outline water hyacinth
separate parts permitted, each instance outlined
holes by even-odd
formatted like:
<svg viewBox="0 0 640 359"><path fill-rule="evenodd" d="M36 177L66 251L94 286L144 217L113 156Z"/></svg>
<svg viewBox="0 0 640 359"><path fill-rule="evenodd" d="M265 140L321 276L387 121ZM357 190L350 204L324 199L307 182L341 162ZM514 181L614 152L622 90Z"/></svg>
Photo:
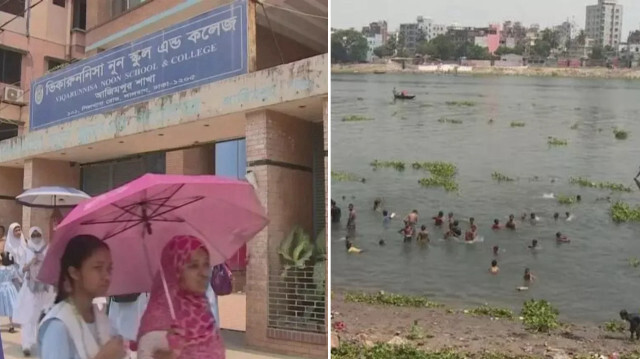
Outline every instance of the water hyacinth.
<svg viewBox="0 0 640 359"><path fill-rule="evenodd" d="M615 129L614 130L614 135L616 139L623 140L628 138L628 132L623 130Z"/></svg>
<svg viewBox="0 0 640 359"><path fill-rule="evenodd" d="M331 173L332 179L341 182L363 182L364 179L354 174L346 172L338 171L331 171Z"/></svg>
<svg viewBox="0 0 640 359"><path fill-rule="evenodd" d="M346 116L341 120L344 122L352 122L367 121L374 120L371 118L359 115L349 115L351 116Z"/></svg>
<svg viewBox="0 0 640 359"><path fill-rule="evenodd" d="M384 161L375 160L369 164L376 169L381 168L393 168L398 171L404 171L405 169L405 163L400 161Z"/></svg>
<svg viewBox="0 0 640 359"><path fill-rule="evenodd" d="M511 122L510 126L513 128L514 127L525 127L525 123L523 122L519 122L513 121L515 122Z"/></svg>
<svg viewBox="0 0 640 359"><path fill-rule="evenodd" d="M549 137L548 140L548 144L551 146L564 146L568 145L568 141L566 140L560 139L553 137Z"/></svg>
<svg viewBox="0 0 640 359"><path fill-rule="evenodd" d="M612 205L610 212L613 221L617 223L630 222L635 222L640 221L640 207L632 208L629 204L619 201Z"/></svg>
<svg viewBox="0 0 640 359"><path fill-rule="evenodd" d="M438 122L443 123L458 124L462 124L463 122L464 121L455 119L447 118L443 118L445 117L438 119Z"/></svg>
<svg viewBox="0 0 640 359"><path fill-rule="evenodd" d="M469 101L448 101L445 103L449 106L468 107L472 107L476 105L475 102Z"/></svg>
<svg viewBox="0 0 640 359"><path fill-rule="evenodd" d="M442 177L453 177L457 172L457 168L454 164L440 161L433 162L415 162L412 164L412 168L418 170L426 170L430 172L433 176Z"/></svg>
<svg viewBox="0 0 640 359"><path fill-rule="evenodd" d="M442 304L433 302L422 296L400 295L401 294L386 293L383 291L374 294L368 293L347 293L345 296L345 301L348 302L372 304L391 306L402 307L431 308L439 308L444 306Z"/></svg>
<svg viewBox="0 0 640 359"><path fill-rule="evenodd" d="M493 180L500 182L512 182L516 180L512 178L498 172L493 172L492 175L491 174Z"/></svg>
<svg viewBox="0 0 640 359"><path fill-rule="evenodd" d="M475 308L468 310L468 314L479 316L488 316L494 318L499 318L514 319L514 313L509 309L493 307L489 306L485 304L485 305Z"/></svg>
<svg viewBox="0 0 640 359"><path fill-rule="evenodd" d="M570 205L574 203L575 202L575 198L571 196L557 195L557 197L556 197L559 204L566 205Z"/></svg>
<svg viewBox="0 0 640 359"><path fill-rule="evenodd" d="M593 181L587 178L579 177L575 177L570 178L570 183L578 185L582 187L605 189L613 191L624 192L632 192L631 187L625 186L621 184L608 182L599 182Z"/></svg>
<svg viewBox="0 0 640 359"><path fill-rule="evenodd" d="M418 181L419 184L424 187L442 187L448 192L457 192L459 188L458 184L450 178L442 177L433 177L429 178L423 178Z"/></svg>

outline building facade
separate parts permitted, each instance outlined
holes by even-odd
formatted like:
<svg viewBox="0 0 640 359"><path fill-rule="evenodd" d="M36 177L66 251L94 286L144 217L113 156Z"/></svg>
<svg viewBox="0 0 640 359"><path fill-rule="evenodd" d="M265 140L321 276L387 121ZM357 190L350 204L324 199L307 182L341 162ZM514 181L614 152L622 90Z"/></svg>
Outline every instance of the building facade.
<svg viewBox="0 0 640 359"><path fill-rule="evenodd" d="M586 7L586 24L585 28L586 36L595 40L596 46L617 48L621 42L623 14L623 6L617 3L617 0L599 0L597 5L591 5Z"/></svg>
<svg viewBox="0 0 640 359"><path fill-rule="evenodd" d="M367 62L371 62L373 61L375 57L374 50L379 47L384 45L383 38L381 34L375 34L372 36L368 36L366 37L368 45L367 59Z"/></svg>
<svg viewBox="0 0 640 359"><path fill-rule="evenodd" d="M405 55L413 56L417 49L418 42L421 38L422 35L417 23L407 23L405 24L401 24L398 33L398 49L403 48L406 53Z"/></svg>
<svg viewBox="0 0 640 359"><path fill-rule="evenodd" d="M387 21L383 20L378 20L380 21L370 23L368 26L363 27L362 32L363 35L368 38L375 38L375 35L380 35L380 39L383 44L388 42L389 37Z"/></svg>
<svg viewBox="0 0 640 359"><path fill-rule="evenodd" d="M0 23L16 18L0 32L1 56L7 56L0 69L2 86L24 91L23 96L4 97L0 109L1 123L12 130L0 140L0 225L18 221L26 228L36 225L49 229L50 210L19 207L13 199L23 190L49 184L80 188L92 195L103 193L146 173L213 174L243 179L249 171L255 179L256 190L269 216L269 225L230 261L236 278L234 291L244 291L245 341L252 347L302 357L326 357L327 335L326 261L319 255L296 273L286 273L278 251L284 238L298 226L313 238L319 254L326 245L327 101L328 92L327 21L327 0L271 1L271 6L256 11L256 2L244 0L90 0L46 0L26 8L23 1L21 9L0 5ZM220 305L221 318L242 315Z"/></svg>
<svg viewBox="0 0 640 359"><path fill-rule="evenodd" d="M421 32L425 40L430 41L437 37L441 35L445 35L447 31L447 25L437 24L430 18L426 18L422 16L418 16L417 20L418 28Z"/></svg>

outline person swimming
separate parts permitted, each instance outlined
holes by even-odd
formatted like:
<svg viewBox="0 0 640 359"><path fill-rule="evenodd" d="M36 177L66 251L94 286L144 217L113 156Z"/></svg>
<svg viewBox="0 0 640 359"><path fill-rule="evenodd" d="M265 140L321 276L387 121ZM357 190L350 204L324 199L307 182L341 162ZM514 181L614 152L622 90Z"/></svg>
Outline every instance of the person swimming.
<svg viewBox="0 0 640 359"><path fill-rule="evenodd" d="M525 285L527 285L531 282L535 280L535 277L531 272L529 268L525 268L525 270L523 278L525 282Z"/></svg>
<svg viewBox="0 0 640 359"><path fill-rule="evenodd" d="M444 215L443 211L439 211L437 216L433 218L435 226L442 226L442 225L444 222Z"/></svg>
<svg viewBox="0 0 640 359"><path fill-rule="evenodd" d="M490 269L489 270L490 273L496 275L494 274L498 274L500 269L499 269L497 260L493 259L495 260L492 260Z"/></svg>
<svg viewBox="0 0 640 359"><path fill-rule="evenodd" d="M379 242L378 242L380 246L384 246L386 244L384 240L385 239L380 239Z"/></svg>
<svg viewBox="0 0 640 359"><path fill-rule="evenodd" d="M526 220L527 216L527 213L525 212L523 212L522 216L521 214L521 219L522 221Z"/></svg>
<svg viewBox="0 0 640 359"><path fill-rule="evenodd" d="M417 241L420 242L429 242L429 233L428 233L426 225L422 225L421 227L421 231L418 233L417 237Z"/></svg>
<svg viewBox="0 0 640 359"><path fill-rule="evenodd" d="M383 213L383 226L385 230L389 228L389 223L390 225L391 218L387 210L383 210L382 215Z"/></svg>
<svg viewBox="0 0 640 359"><path fill-rule="evenodd" d="M493 252L494 256L497 256L499 253L499 246L495 245L497 246L493 246Z"/></svg>
<svg viewBox="0 0 640 359"><path fill-rule="evenodd" d="M353 244L350 239L347 238L346 240L346 244L347 252L350 253L360 253L363 251L360 249L356 248Z"/></svg>
<svg viewBox="0 0 640 359"><path fill-rule="evenodd" d="M572 217L571 216L570 212L565 212L566 219L568 220Z"/></svg>
<svg viewBox="0 0 640 359"><path fill-rule="evenodd" d="M509 229L514 230L516 229L516 226L514 216L512 213L509 217L509 219L505 226L505 227Z"/></svg>
<svg viewBox="0 0 640 359"><path fill-rule="evenodd" d="M534 225L539 221L539 219L533 211L530 215L530 222L533 226Z"/></svg>
<svg viewBox="0 0 640 359"><path fill-rule="evenodd" d="M538 241L537 239L533 239L531 243L532 244L527 247L530 249L536 249L540 248L538 246Z"/></svg>
<svg viewBox="0 0 640 359"><path fill-rule="evenodd" d="M411 242L413 238L414 231L413 230L414 227L410 224L412 223L406 223L404 228L399 231L399 233L403 234L404 240L403 238L404 243Z"/></svg>
<svg viewBox="0 0 640 359"><path fill-rule="evenodd" d="M579 202L581 202L581 195L577 195L576 197L576 201Z"/></svg>
<svg viewBox="0 0 640 359"><path fill-rule="evenodd" d="M553 216L555 221L557 221L559 218L559 213L557 212L553 214L555 215Z"/></svg>
<svg viewBox="0 0 640 359"><path fill-rule="evenodd" d="M382 201L380 198L377 198L374 200L373 211L377 211L381 205Z"/></svg>
<svg viewBox="0 0 640 359"><path fill-rule="evenodd" d="M570 243L570 241L567 236L562 235L561 232L557 232L556 235L556 241L559 243Z"/></svg>
<svg viewBox="0 0 640 359"><path fill-rule="evenodd" d="M477 235L477 226L474 224L472 224L470 230L468 230L465 234L465 241L470 242L474 241L476 239Z"/></svg>
<svg viewBox="0 0 640 359"><path fill-rule="evenodd" d="M454 219L453 218L453 212L449 212L449 214L447 214L447 220L449 223L449 229L451 229L451 227L453 224Z"/></svg>
<svg viewBox="0 0 640 359"><path fill-rule="evenodd" d="M462 232L460 228L459 227L459 222L456 220L455 219L451 225L450 230L445 236L445 238L451 237L452 236L458 238L462 235Z"/></svg>
<svg viewBox="0 0 640 359"><path fill-rule="evenodd" d="M494 219L494 223L492 227L493 230L499 230L503 227L500 226L499 219Z"/></svg>

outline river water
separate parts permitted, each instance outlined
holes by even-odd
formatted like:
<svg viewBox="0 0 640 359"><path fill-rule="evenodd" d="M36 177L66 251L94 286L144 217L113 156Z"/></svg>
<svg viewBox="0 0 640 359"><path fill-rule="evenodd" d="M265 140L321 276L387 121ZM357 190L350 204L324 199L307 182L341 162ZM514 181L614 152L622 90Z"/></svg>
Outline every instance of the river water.
<svg viewBox="0 0 640 359"><path fill-rule="evenodd" d="M340 289L384 290L391 292L426 295L434 299L460 305L488 304L519 309L525 299L532 298L549 300L569 320L599 323L616 318L620 308L636 311L640 308L640 269L629 265L629 258L640 257L640 224L614 224L609 216L610 203L596 199L607 196L640 205L640 192L613 194L606 190L588 189L569 184L569 178L581 176L633 186L632 180L640 164L640 81L507 77L482 77L390 74L384 75L332 75L332 139L331 165L333 171L345 171L366 178L366 183L332 181L332 197L342 209L342 223L331 228L332 287ZM442 231L434 228L431 219L439 210L453 212L459 220L475 216L483 242L471 244L443 241ZM422 189L417 182L430 174L411 169L410 162L436 160L454 163L458 168L459 195L436 188ZM418 209L421 215L420 224L428 224L431 235L430 245L403 244L400 234L401 220L411 209ZM344 239L348 203L354 203L358 214L356 246L366 251L358 255L346 254ZM522 223L515 232L490 230L493 220L498 217L503 224L509 214L519 215L534 212L542 219L538 224ZM399 215L388 231L383 230L381 214L371 210L376 196L383 199L384 207ZM403 173L388 169L373 170L369 164L373 159L406 161L409 165ZM542 196L546 193L583 196L582 202L568 207ZM527 292L518 292L525 267L530 267L537 279ZM497 258L501 271L496 277L488 274L494 245L499 245L501 252ZM392 102L393 87L415 94L416 100ZM520 179L511 183L496 183L490 176L495 171ZM571 221L553 221L553 213L570 211L575 218ZM613 133L614 126L631 132L628 140L615 140ZM549 136L568 140L568 146L551 147L546 143ZM569 244L557 245L553 237L559 230L573 241ZM372 121L343 122L342 118L349 115L371 116ZM446 101L472 101L473 107L449 106ZM534 238L539 239L541 249L534 253L526 247ZM439 123L441 117L463 120L462 124ZM511 121L525 122L525 128L511 128ZM386 239L386 246L377 245L380 238ZM468 223L462 220L462 228L466 230Z"/></svg>

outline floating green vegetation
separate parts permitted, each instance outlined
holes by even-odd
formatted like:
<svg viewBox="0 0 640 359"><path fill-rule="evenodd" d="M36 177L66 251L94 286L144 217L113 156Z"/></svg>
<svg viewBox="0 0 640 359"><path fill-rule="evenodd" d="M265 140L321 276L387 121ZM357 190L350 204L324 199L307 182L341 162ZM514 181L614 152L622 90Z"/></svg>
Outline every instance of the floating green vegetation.
<svg viewBox="0 0 640 359"><path fill-rule="evenodd" d="M613 221L617 223L629 222L633 222L640 221L640 207L632 208L629 204L619 201L612 205L610 213Z"/></svg>
<svg viewBox="0 0 640 359"><path fill-rule="evenodd" d="M388 306L403 307L430 308L439 308L444 307L444 305L428 300L428 298L421 296L415 296L387 293L381 291L375 294L367 293L347 293L345 296L345 301L349 302L382 305Z"/></svg>
<svg viewBox="0 0 640 359"><path fill-rule="evenodd" d="M352 122L367 121L374 120L371 118L359 115L351 115L349 116L343 117L342 121L345 122Z"/></svg>
<svg viewBox="0 0 640 359"><path fill-rule="evenodd" d="M425 108L429 108L433 107L433 105L428 103L423 103L418 107Z"/></svg>
<svg viewBox="0 0 640 359"><path fill-rule="evenodd" d="M457 168L454 164L440 161L433 162L415 162L412 164L412 168L418 170L426 170L430 172L433 176L450 178L455 176L457 172Z"/></svg>
<svg viewBox="0 0 640 359"><path fill-rule="evenodd" d="M358 102L359 101L363 101L365 99L361 97L357 97Z"/></svg>
<svg viewBox="0 0 640 359"><path fill-rule="evenodd" d="M444 177L433 177L429 178L423 178L418 181L421 186L426 187L442 187L448 192L458 192L459 188L458 184L450 178Z"/></svg>
<svg viewBox="0 0 640 359"><path fill-rule="evenodd" d="M623 140L627 139L629 134L628 133L627 131L616 129L614 129L614 135L616 139Z"/></svg>
<svg viewBox="0 0 640 359"><path fill-rule="evenodd" d="M448 101L445 103L449 106L468 107L472 107L476 105L476 103L471 101Z"/></svg>
<svg viewBox="0 0 640 359"><path fill-rule="evenodd" d="M363 178L351 173L339 171L332 171L331 173L332 179L341 182L363 182Z"/></svg>
<svg viewBox="0 0 640 359"><path fill-rule="evenodd" d="M605 331L615 333L622 333L626 331L626 327L625 323L618 320L613 320L604 323L603 328Z"/></svg>
<svg viewBox="0 0 640 359"><path fill-rule="evenodd" d="M605 189L613 191L624 192L632 192L632 189L629 187L621 184L608 182L599 182L593 181L587 178L580 177L574 178L573 176L570 180L570 184L576 184L582 187L596 188L601 189Z"/></svg>
<svg viewBox="0 0 640 359"><path fill-rule="evenodd" d="M548 144L551 146L564 146L568 145L568 141L566 140L560 139L553 137L549 137L548 140Z"/></svg>
<svg viewBox="0 0 640 359"><path fill-rule="evenodd" d="M479 307L468 310L468 314L479 316L488 316L494 318L499 318L514 319L514 313L509 309L493 307L486 305L484 305Z"/></svg>
<svg viewBox="0 0 640 359"><path fill-rule="evenodd" d="M577 130L579 127L579 122L575 122L570 128L572 130Z"/></svg>
<svg viewBox="0 0 640 359"><path fill-rule="evenodd" d="M492 175L491 174L493 180L500 182L512 182L516 180L503 174L498 172L493 172Z"/></svg>
<svg viewBox="0 0 640 359"><path fill-rule="evenodd" d="M400 161L382 161L374 160L370 165L376 169L381 168L393 168L398 171L404 171L405 169L405 163Z"/></svg>
<svg viewBox="0 0 640 359"><path fill-rule="evenodd" d="M334 359L387 359L391 358L402 359L537 359L537 357L526 355L515 355L484 351L473 353L466 353L459 350L450 348L437 351L424 351L412 345L395 345L384 343L378 343L371 346L347 342L342 344L337 348L333 348L330 356ZM619 359L631 359L623 355Z"/></svg>
<svg viewBox="0 0 640 359"><path fill-rule="evenodd" d="M530 299L524 303L521 313L525 327L530 331L539 332L549 332L559 326L558 317L559 311L548 302L544 300L538 300Z"/></svg>
<svg viewBox="0 0 640 359"><path fill-rule="evenodd" d="M629 265L633 267L633 268L637 268L640 267L640 259L639 259L635 257L633 258L629 258L628 261Z"/></svg>
<svg viewBox="0 0 640 359"><path fill-rule="evenodd" d="M576 200L575 198L571 196L559 195L556 197L559 204L565 205L569 205L573 204Z"/></svg>
<svg viewBox="0 0 640 359"><path fill-rule="evenodd" d="M443 123L458 124L462 124L463 122L464 121L455 119L447 118L443 118L445 117L438 119L438 122Z"/></svg>
<svg viewBox="0 0 640 359"><path fill-rule="evenodd" d="M525 123L523 122L519 122L513 121L515 122L511 122L510 126L513 127L525 127Z"/></svg>

